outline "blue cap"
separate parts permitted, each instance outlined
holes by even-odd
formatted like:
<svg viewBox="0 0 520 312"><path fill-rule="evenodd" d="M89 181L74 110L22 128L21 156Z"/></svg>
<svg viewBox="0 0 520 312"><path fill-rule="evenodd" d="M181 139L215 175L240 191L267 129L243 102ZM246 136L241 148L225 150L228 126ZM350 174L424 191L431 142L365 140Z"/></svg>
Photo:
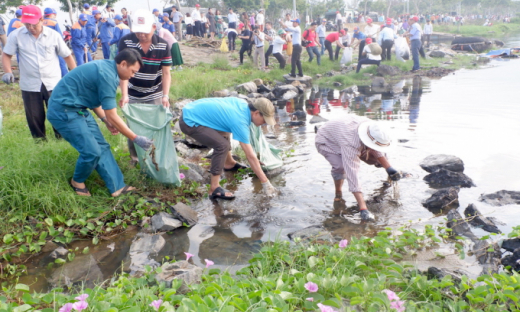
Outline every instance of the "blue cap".
<svg viewBox="0 0 520 312"><path fill-rule="evenodd" d="M160 11L156 8L154 8L152 12L153 13L158 12Z"/></svg>
<svg viewBox="0 0 520 312"><path fill-rule="evenodd" d="M291 20L291 22L298 22L296 23L300 24L300 19L293 19L295 20Z"/></svg>
<svg viewBox="0 0 520 312"><path fill-rule="evenodd" d="M15 15L17 16L21 16L22 15L22 11L23 10L20 9L16 10Z"/></svg>
<svg viewBox="0 0 520 312"><path fill-rule="evenodd" d="M86 9L90 8L90 5L87 3L86 3L82 6Z"/></svg>
<svg viewBox="0 0 520 312"><path fill-rule="evenodd" d="M80 14L79 16L79 20L82 21L88 21L88 15L86 14Z"/></svg>
<svg viewBox="0 0 520 312"><path fill-rule="evenodd" d="M44 11L44 15L46 15L57 14L56 10L52 8L45 8Z"/></svg>
<svg viewBox="0 0 520 312"><path fill-rule="evenodd" d="M163 13L162 16L165 17L169 17L169 14L167 13Z"/></svg>
<svg viewBox="0 0 520 312"><path fill-rule="evenodd" d="M121 20L122 20L122 16L118 14L114 16L114 19Z"/></svg>
<svg viewBox="0 0 520 312"><path fill-rule="evenodd" d="M100 14L102 13L98 10L93 10L92 13L92 15Z"/></svg>

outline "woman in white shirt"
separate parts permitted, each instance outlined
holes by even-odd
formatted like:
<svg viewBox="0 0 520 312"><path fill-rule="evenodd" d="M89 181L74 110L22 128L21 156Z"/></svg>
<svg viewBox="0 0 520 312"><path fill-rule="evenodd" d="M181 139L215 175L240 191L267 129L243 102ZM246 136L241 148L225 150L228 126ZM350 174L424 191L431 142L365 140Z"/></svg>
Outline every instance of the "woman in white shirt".
<svg viewBox="0 0 520 312"><path fill-rule="evenodd" d="M381 47L376 43L372 43L372 39L370 38L366 38L366 44L362 52L362 55L367 57L359 60L358 59L358 63L356 72L357 74L360 70L362 65L365 64L374 64L378 66L380 65L381 59Z"/></svg>

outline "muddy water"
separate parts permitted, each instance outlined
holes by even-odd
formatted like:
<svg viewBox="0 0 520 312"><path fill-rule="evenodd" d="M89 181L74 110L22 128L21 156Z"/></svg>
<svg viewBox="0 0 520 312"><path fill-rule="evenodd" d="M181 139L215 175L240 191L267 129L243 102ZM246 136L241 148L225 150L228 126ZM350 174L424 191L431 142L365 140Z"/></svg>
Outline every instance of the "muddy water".
<svg viewBox="0 0 520 312"><path fill-rule="evenodd" d="M204 259L215 261L215 267L235 270L247 264L252 252L258 251L262 242L279 238L287 241L287 233L313 225L322 225L337 237L348 238L352 236L372 235L385 226L397 227L412 222L414 227L421 228L426 224L445 224L444 216L437 216L422 207L421 201L429 197L432 191L421 179L427 174L417 164L428 155L442 153L456 155L464 160L466 172L478 187L460 190L460 210L475 202L480 211L501 221L500 229L505 233L520 222L519 205L496 208L477 202L479 195L500 190L520 190L520 148L518 144L520 132L520 97L519 84L520 60L506 61L492 61L489 67L479 70L461 70L438 81L418 78L401 81L394 86L395 93L372 93L369 88L360 87L360 95L352 99L336 90L315 88L303 98L284 103L278 103L278 126L264 131L277 139L268 139L271 143L287 151L294 150L285 160L285 172L270 180L281 192L281 196L267 201L260 195L261 187L257 178L248 178L226 188L235 191L237 200L215 202L205 199L193 205L200 215L200 223L189 229L182 229L163 236L167 243L159 253L149 257L160 262L163 257L184 258L184 252L192 253L195 265L204 266ZM369 208L377 218L375 222L361 223L355 207L355 200L345 187L345 204L335 203L329 163L314 148L314 126L308 122L314 114L330 120L340 119L349 114L356 114L377 120L393 130L395 146L389 153L389 160L395 168L410 173L411 177L399 182L399 200L394 200L394 189L382 187L387 176L384 170L362 164L359 177L366 198L384 198L379 203L371 202ZM106 279L121 268L121 261L129 261L128 252L137 232L129 232L110 241L90 247L95 269L89 270ZM46 258L42 255L28 265L30 273L19 282L31 284L35 290L46 291L49 286L47 279L54 270L45 270ZM463 262L452 256L453 250L446 246L439 251L449 255L442 265L461 267L477 275L480 271L470 256ZM308 114L305 126L288 128L283 126L295 110L305 110ZM435 255L425 254L414 260L422 268L436 262L430 261ZM72 247L84 248L88 242L76 242ZM85 261L79 256L78 266L84 266ZM483 231L473 230L480 236L485 235ZM520 38L511 41L520 45ZM232 182L233 176L228 174L227 179Z"/></svg>

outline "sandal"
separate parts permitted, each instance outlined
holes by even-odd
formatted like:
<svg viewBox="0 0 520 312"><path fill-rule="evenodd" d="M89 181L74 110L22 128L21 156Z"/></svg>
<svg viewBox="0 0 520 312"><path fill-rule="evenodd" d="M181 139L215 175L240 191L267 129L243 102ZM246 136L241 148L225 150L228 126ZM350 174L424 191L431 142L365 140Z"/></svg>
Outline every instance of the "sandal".
<svg viewBox="0 0 520 312"><path fill-rule="evenodd" d="M130 190L128 189L132 186L126 185L122 190L120 194L120 195L133 193L133 192L137 190L135 189Z"/></svg>
<svg viewBox="0 0 520 312"><path fill-rule="evenodd" d="M249 167L245 165L238 162L237 161L233 167L228 169L224 168L224 171L238 171L240 169L245 169L249 168Z"/></svg>
<svg viewBox="0 0 520 312"><path fill-rule="evenodd" d="M84 188L80 188L73 186L71 180L69 180L69 184L72 188L75 191L73 192L84 194L86 195L82 195L78 194L80 196L87 196L87 197L91 196L90 192L89 191L86 187Z"/></svg>
<svg viewBox="0 0 520 312"><path fill-rule="evenodd" d="M342 192L336 192L335 195L334 201L336 202L340 202L343 201L344 203L344 199L342 197Z"/></svg>
<svg viewBox="0 0 520 312"><path fill-rule="evenodd" d="M230 196L225 196L226 192L230 192L221 187L217 187L210 196L211 199L215 199L220 198L226 200L230 200L235 199L235 197L234 195Z"/></svg>

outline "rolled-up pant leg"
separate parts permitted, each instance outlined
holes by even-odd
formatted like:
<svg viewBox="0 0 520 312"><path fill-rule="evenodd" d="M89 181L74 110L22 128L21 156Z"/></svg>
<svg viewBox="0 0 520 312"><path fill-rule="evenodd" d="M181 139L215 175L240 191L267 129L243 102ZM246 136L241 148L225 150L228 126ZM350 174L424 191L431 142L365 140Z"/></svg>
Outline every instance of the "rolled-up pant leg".
<svg viewBox="0 0 520 312"><path fill-rule="evenodd" d="M345 171L343 167L342 159L341 155L331 153L320 148L320 145L316 145L316 147L319 153L325 157L326 159L331 165L332 166L331 173L333 180L341 180L346 179Z"/></svg>

